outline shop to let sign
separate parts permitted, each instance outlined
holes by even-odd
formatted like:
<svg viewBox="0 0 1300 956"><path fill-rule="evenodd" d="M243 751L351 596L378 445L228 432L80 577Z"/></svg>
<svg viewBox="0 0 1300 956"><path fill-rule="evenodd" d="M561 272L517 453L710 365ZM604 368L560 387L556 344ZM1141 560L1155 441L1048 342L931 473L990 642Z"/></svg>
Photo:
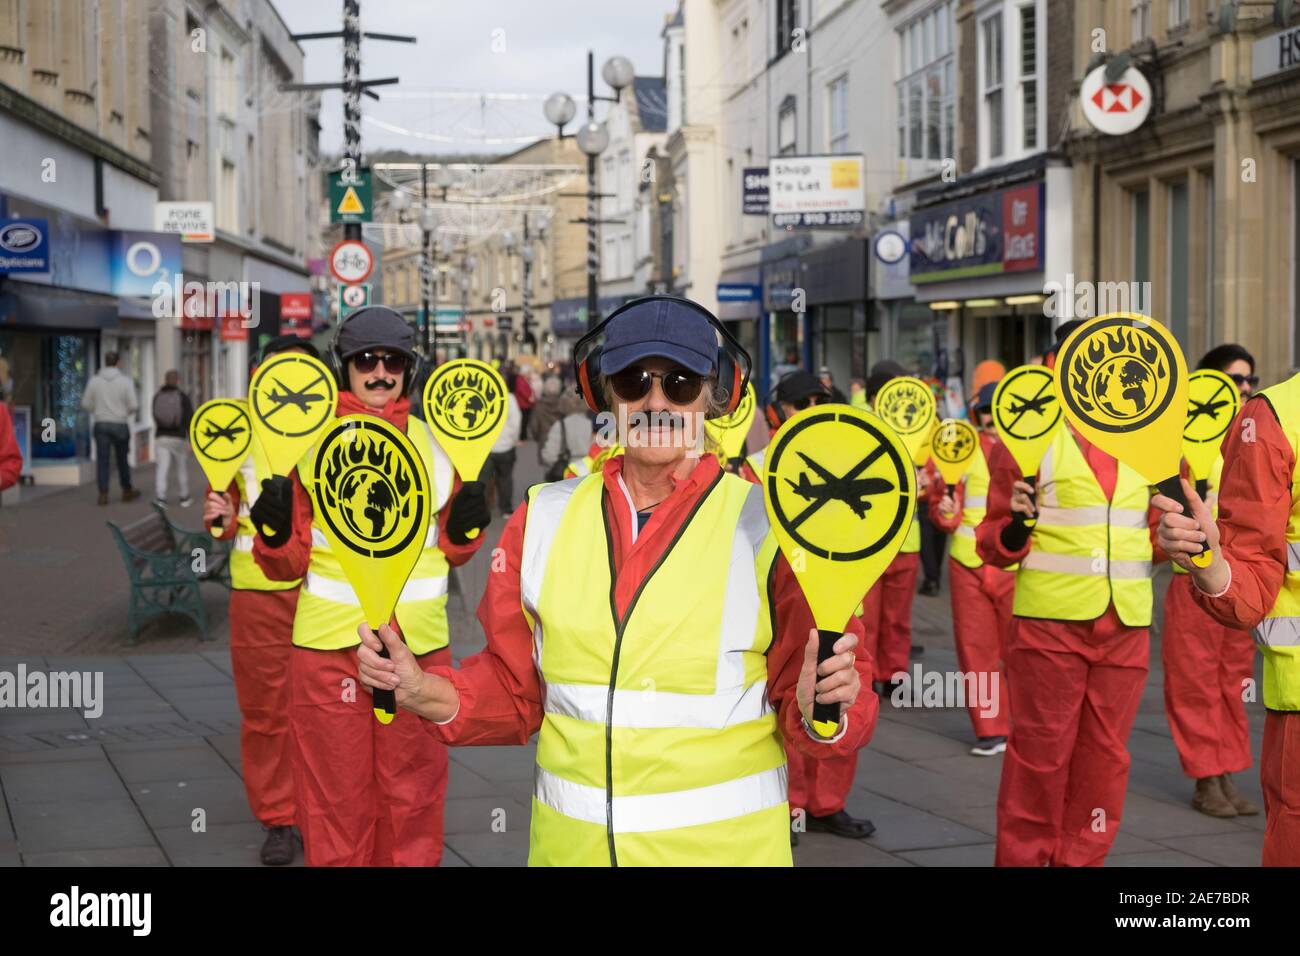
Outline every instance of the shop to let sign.
<svg viewBox="0 0 1300 956"><path fill-rule="evenodd" d="M769 192L772 221L775 227L788 229L850 227L864 223L865 202L864 185L864 164L862 155L834 155L772 158L769 169Z"/></svg>

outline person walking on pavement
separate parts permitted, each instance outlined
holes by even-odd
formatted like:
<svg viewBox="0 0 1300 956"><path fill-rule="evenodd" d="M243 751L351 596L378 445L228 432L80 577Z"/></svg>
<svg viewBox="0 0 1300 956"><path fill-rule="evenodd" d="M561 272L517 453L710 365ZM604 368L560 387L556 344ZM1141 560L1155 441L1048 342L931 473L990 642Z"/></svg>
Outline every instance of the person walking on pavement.
<svg viewBox="0 0 1300 956"><path fill-rule="evenodd" d="M563 414L555 418L539 446L539 461L544 467L546 480L560 480L564 475L564 470L577 454L592 445L597 424L595 414L590 411L581 397L571 393L565 397L559 407Z"/></svg>
<svg viewBox="0 0 1300 956"><path fill-rule="evenodd" d="M828 366L822 365L819 370L818 375L821 384L830 396L830 401L841 404L849 404L849 400L839 388L834 383L832 372Z"/></svg>
<svg viewBox="0 0 1300 956"><path fill-rule="evenodd" d="M952 538L949 550L949 566L953 630L959 668L964 675L975 675L975 686L989 688L988 698L968 700L967 707L976 741L971 753L977 756L992 756L1005 752L1010 726L1010 711L1002 666L1012 616L1015 581L1014 567L1006 569L983 563L976 549L976 530L985 515L990 478L989 458L999 443L992 412L996 381L982 386L972 405L972 417L978 426L980 445L968 471L950 495L942 479L931 481L928 497L928 512L934 526Z"/></svg>
<svg viewBox="0 0 1300 956"><path fill-rule="evenodd" d="M0 401L0 492L18 483L21 474L23 463L22 452L17 443L13 422L8 406L4 401Z"/></svg>
<svg viewBox="0 0 1300 956"><path fill-rule="evenodd" d="M875 671L873 687L880 695L889 692L907 671L911 657L922 652L923 648L913 647L911 618L920 563L921 533L919 513L913 519L899 552L865 598L863 619L867 646L874 661ZM882 360L874 365L866 382L867 399L873 407L877 394L891 379L908 374L900 364L891 360ZM928 472L917 468L917 498L925 494L928 484Z"/></svg>
<svg viewBox="0 0 1300 956"><path fill-rule="evenodd" d="M867 400L865 385L865 380L858 378L852 378L850 381L850 395L849 404L853 407L865 410L870 410L870 406Z"/></svg>
<svg viewBox="0 0 1300 956"><path fill-rule="evenodd" d="M1130 762L1126 744L1147 677L1153 594L1151 575L1155 517L1147 481L1134 470L1099 450L1065 422L1057 431L1038 471L1036 503L1015 461L1003 444L991 453L987 514L976 530L977 554L984 563L1004 568L1017 564L1011 629L1004 658L1012 719L998 798L995 866L1100 866L1119 831ZM1083 320L1071 320L1056 329L1055 350ZM1038 516L1031 530L1016 516Z"/></svg>
<svg viewBox="0 0 1300 956"><path fill-rule="evenodd" d="M541 392L533 408L528 428L522 433L538 445L539 463L546 464L540 459L541 450L555 421L565 414L563 407L570 395L562 395L562 386L560 378L556 375L548 375L542 380Z"/></svg>
<svg viewBox="0 0 1300 956"><path fill-rule="evenodd" d="M537 398L528 375L516 366L514 374L514 385L513 389L520 411L520 438L528 435L529 420Z"/></svg>
<svg viewBox="0 0 1300 956"><path fill-rule="evenodd" d="M416 721L399 719L384 727L373 718L370 696L355 693L357 622L363 618L360 603L331 548L302 479L312 465L310 452L290 476L266 480L249 514L257 533L252 557L268 579L287 582L303 578L293 621L289 671L289 704L296 817L309 866L434 866L440 862L443 845L443 808L448 765L446 747ZM409 383L416 362L414 330L396 310L375 304L352 313L338 326L330 356L339 382L337 416L374 415L405 431L426 466L434 515L423 551L397 602L394 619L405 652L426 666L451 662L446 608L449 568L467 561L487 537L467 533L488 526L490 515L481 483L460 484L450 461L424 423L410 417Z"/></svg>
<svg viewBox="0 0 1300 956"><path fill-rule="evenodd" d="M876 828L869 819L853 817L846 809L846 800L854 781L858 759L857 752L821 759L807 758L798 747L787 745L786 753L789 770L789 802L792 814L797 818L802 810L806 829L811 832L824 832L850 839L863 839L872 835ZM797 371L787 376L779 383L762 410L772 436L789 417L804 409L829 403L832 396L823 381L807 372ZM740 476L762 487L766 447L748 455L740 467ZM857 660L868 670L871 662L867 646L862 642L856 649Z"/></svg>
<svg viewBox="0 0 1300 956"><path fill-rule="evenodd" d="M190 453L188 445L189 426L194 410L190 396L179 388L179 372L173 369L165 373L164 384L155 395L152 404L152 411L155 424L155 445L157 460L154 503L166 506L169 473L175 467L181 508L190 506L188 463Z"/></svg>
<svg viewBox="0 0 1300 956"><path fill-rule="evenodd" d="M491 574L478 612L488 640L486 650L451 667L421 668L386 625L375 635L363 624L357 665L364 685L395 689L398 706L424 717L427 731L452 745L523 744L539 731L528 861L534 865L791 865L785 749L793 745L812 758L848 755L867 742L879 708L874 695L858 693L863 667L854 663L858 624L836 643L834 656L817 666L815 626L805 598L769 527L761 489L723 471L709 443L702 454L685 425L731 409L750 360L714 317L694 302L654 295L624 305L575 346L576 375L593 412L609 408L631 423L643 412L652 422L621 435L627 452L609 458L599 473L532 488L503 531L504 571ZM819 702L842 705L837 733L822 739L810 723L814 694Z"/></svg>
<svg viewBox="0 0 1300 956"><path fill-rule="evenodd" d="M1218 518L1187 480L1183 483L1191 514L1165 496L1157 495L1152 501L1161 512L1158 542L1189 575L1194 603L1225 627L1252 630L1262 656L1262 693L1266 714L1259 766L1266 820L1262 853L1263 866L1300 866L1300 719L1300 537L1300 496L1295 492L1300 451L1300 378L1299 374L1248 399L1223 442ZM1190 558L1207 547L1213 555L1208 567L1198 568Z"/></svg>
<svg viewBox="0 0 1300 956"><path fill-rule="evenodd" d="M272 478L269 462L256 441L230 486L220 491L209 488L205 498L203 523L216 540L233 541L230 559L231 586L229 610L232 671L241 716L240 741L242 776L250 809L267 834L259 856L265 865L288 865L296 856L296 839L293 828L296 818L290 728L289 667L300 580L278 581L268 578L254 560L253 551L256 534L251 517L264 481ZM295 335L282 335L268 341L262 349L262 362L280 353L297 352L320 357L313 344Z"/></svg>
<svg viewBox="0 0 1300 956"><path fill-rule="evenodd" d="M494 481L499 511L503 518L508 518L514 507L514 492L513 475L522 423L521 411L514 389L522 377L512 373L506 377L507 389L507 406L505 423L483 466L480 480L486 487Z"/></svg>
<svg viewBox="0 0 1300 956"><path fill-rule="evenodd" d="M132 487L131 470L129 459L130 422L139 407L134 383L117 368L118 358L117 352L107 352L104 357L104 366L89 382L82 396L81 408L89 412L94 420L92 433L96 451L98 502L100 506L108 504L110 464L109 459L110 452L116 457L123 502L130 502L140 496L140 492Z"/></svg>
<svg viewBox="0 0 1300 956"><path fill-rule="evenodd" d="M1173 576L1165 596L1161 651L1164 674L1165 710L1184 773L1195 781L1191 806L1208 816L1227 817L1258 814L1259 809L1236 789L1230 774L1248 770L1252 763L1249 730L1244 703L1246 689L1254 683L1254 643L1248 631L1226 626L1197 607L1194 585L1184 568L1175 559L1172 563ZM1248 400L1256 383L1253 358L1241 345L1223 344L1207 352L1197 369L1213 368L1235 378L1243 401ZM1204 486L1196 489L1212 512L1217 514L1217 498L1224 459L1219 455Z"/></svg>

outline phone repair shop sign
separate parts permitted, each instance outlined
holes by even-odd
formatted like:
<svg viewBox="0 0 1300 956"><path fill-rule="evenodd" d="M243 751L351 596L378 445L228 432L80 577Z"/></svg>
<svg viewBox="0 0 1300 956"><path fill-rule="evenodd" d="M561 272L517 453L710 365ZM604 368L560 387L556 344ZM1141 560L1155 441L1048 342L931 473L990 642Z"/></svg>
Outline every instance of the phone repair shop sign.
<svg viewBox="0 0 1300 956"><path fill-rule="evenodd" d="M1042 271L1045 234L1043 182L1033 183L974 195L963 199L917 211L910 219L910 280L914 284L1019 272Z"/></svg>
<svg viewBox="0 0 1300 956"><path fill-rule="evenodd" d="M742 215L768 215L770 207L769 198L769 167L747 167L742 170Z"/></svg>
<svg viewBox="0 0 1300 956"><path fill-rule="evenodd" d="M1252 80L1256 81L1300 68L1300 27L1295 27L1255 41L1252 48Z"/></svg>
<svg viewBox="0 0 1300 956"><path fill-rule="evenodd" d="M790 230L797 229L855 227L863 224L865 215L864 162L862 155L831 155L772 158L769 169L770 211L774 227Z"/></svg>

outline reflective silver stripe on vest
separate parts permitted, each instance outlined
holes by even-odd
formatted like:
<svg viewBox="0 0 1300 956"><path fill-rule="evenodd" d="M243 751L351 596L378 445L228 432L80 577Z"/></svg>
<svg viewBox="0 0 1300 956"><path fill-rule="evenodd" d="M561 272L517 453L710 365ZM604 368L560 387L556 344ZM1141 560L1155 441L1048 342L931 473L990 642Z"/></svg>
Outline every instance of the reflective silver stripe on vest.
<svg viewBox="0 0 1300 956"><path fill-rule="evenodd" d="M970 525L963 524L958 527L955 532L956 535L964 537L968 537L974 539L976 535L975 527Z"/></svg>
<svg viewBox="0 0 1300 956"><path fill-rule="evenodd" d="M648 690L615 689L612 726L643 729L684 727L722 729L738 724L759 719L771 711L766 694L766 679L751 686L717 694L690 694ZM545 712L603 725L606 720L609 688L604 684L547 684L545 688Z"/></svg>
<svg viewBox="0 0 1300 956"><path fill-rule="evenodd" d="M1300 542L1294 543L1287 543L1287 568L1288 572L1300 571Z"/></svg>
<svg viewBox="0 0 1300 956"><path fill-rule="evenodd" d="M1148 514L1146 510L1115 508L1110 508L1110 527L1137 529L1146 529L1148 525Z"/></svg>
<svg viewBox="0 0 1300 956"><path fill-rule="evenodd" d="M351 585L345 581L338 581L309 571L304 580L304 589L310 594L336 603L359 607L360 603ZM398 598L399 603L432 600L446 596L448 592L448 579L444 577L409 579Z"/></svg>
<svg viewBox="0 0 1300 956"><path fill-rule="evenodd" d="M1256 643L1266 646L1275 647L1300 645L1300 618L1294 617L1266 617L1255 627L1253 633Z"/></svg>
<svg viewBox="0 0 1300 956"><path fill-rule="evenodd" d="M987 508L987 495L972 495L965 498L963 508Z"/></svg>
<svg viewBox="0 0 1300 956"><path fill-rule="evenodd" d="M617 833L649 832L691 827L727 820L781 805L786 800L787 774L785 765L757 774L709 786L665 793L614 796L610 806L613 830ZM535 796L538 801L567 817L602 826L607 825L605 788L574 783L550 773L538 766L535 775Z"/></svg>
<svg viewBox="0 0 1300 956"><path fill-rule="evenodd" d="M1053 508L1058 505L1053 470L1054 449L1049 447L1040 464L1038 478L1035 488L1035 499L1040 511L1045 508Z"/></svg>
<svg viewBox="0 0 1300 956"><path fill-rule="evenodd" d="M762 486L750 483L733 536L731 556L726 579L726 590L721 607L721 631L715 681L716 692L723 695L746 684L745 654L754 644L760 604L755 563L769 529Z"/></svg>
<svg viewBox="0 0 1300 956"><path fill-rule="evenodd" d="M534 622L534 663L541 672L542 631L537 608L550 551L555 540L560 521L572 495L584 477L574 477L542 486L533 495L527 509L524 536L520 559L521 604Z"/></svg>
<svg viewBox="0 0 1300 956"><path fill-rule="evenodd" d="M254 547L254 536L248 535L237 534L234 540L233 549L242 552L252 552Z"/></svg>
<svg viewBox="0 0 1300 956"><path fill-rule="evenodd" d="M1111 560L1108 569L1104 557L1094 557L1055 554L1031 550L1020 563L1021 568L1027 570L1088 576L1109 577L1116 579L1140 579L1150 577L1152 569L1152 561L1136 560Z"/></svg>
<svg viewBox="0 0 1300 956"><path fill-rule="evenodd" d="M1097 525L1107 524L1107 510L1105 506L1094 506L1074 508L1062 508L1054 506L1040 506L1038 510L1038 521L1040 525L1064 527L1077 527Z"/></svg>

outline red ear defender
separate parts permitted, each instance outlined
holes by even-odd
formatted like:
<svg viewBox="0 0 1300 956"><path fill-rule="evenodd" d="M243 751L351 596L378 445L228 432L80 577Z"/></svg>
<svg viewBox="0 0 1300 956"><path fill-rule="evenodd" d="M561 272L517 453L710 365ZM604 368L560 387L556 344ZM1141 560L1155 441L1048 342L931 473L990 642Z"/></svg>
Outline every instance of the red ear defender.
<svg viewBox="0 0 1300 956"><path fill-rule="evenodd" d="M739 364L733 364L732 372L733 370L732 382L730 386L730 396L726 412L730 416L738 407L743 395L743 374Z"/></svg>
<svg viewBox="0 0 1300 956"><path fill-rule="evenodd" d="M774 430L779 428L782 423L780 418L778 409L771 403L764 405L765 416L770 428Z"/></svg>
<svg viewBox="0 0 1300 956"><path fill-rule="evenodd" d="M585 360L579 364L577 374L578 381L581 393L587 405L592 412L598 412L600 411L595 400L588 374L588 362Z"/></svg>

